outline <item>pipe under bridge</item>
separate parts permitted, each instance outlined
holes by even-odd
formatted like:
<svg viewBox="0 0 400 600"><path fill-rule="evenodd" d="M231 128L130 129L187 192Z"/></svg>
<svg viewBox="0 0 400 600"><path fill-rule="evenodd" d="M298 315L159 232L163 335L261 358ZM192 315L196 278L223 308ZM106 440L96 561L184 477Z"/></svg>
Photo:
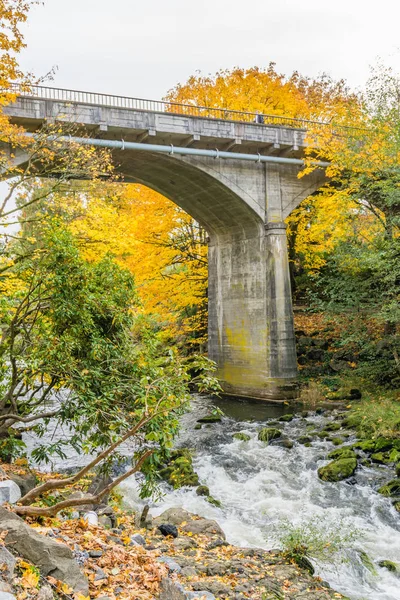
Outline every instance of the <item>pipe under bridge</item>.
<svg viewBox="0 0 400 600"><path fill-rule="evenodd" d="M207 230L209 237L209 276L208 297L209 319L209 356L218 364L218 374L225 392L234 395L263 399L282 400L296 397L297 366L285 220L301 201L314 192L325 182L324 163L310 175L298 178L305 154L307 129L313 124L305 120L252 113L147 100L37 86L25 90L16 88L17 101L4 109L10 120L33 134L46 123L59 121L78 124L86 131L80 142L111 148L116 166L125 181L143 184L166 196L188 213Z"/></svg>

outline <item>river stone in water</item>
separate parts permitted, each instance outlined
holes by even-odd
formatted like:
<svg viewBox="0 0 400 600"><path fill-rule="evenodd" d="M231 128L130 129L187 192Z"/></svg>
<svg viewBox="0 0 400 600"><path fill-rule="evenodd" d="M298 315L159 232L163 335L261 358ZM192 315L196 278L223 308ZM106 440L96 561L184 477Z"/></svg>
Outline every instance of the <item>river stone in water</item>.
<svg viewBox="0 0 400 600"><path fill-rule="evenodd" d="M382 486L378 489L378 493L382 494L383 496L390 497L399 497L400 495L400 479L395 479L390 481L386 484Z"/></svg>
<svg viewBox="0 0 400 600"><path fill-rule="evenodd" d="M346 479L352 476L356 470L357 464L357 460L354 458L341 458L331 462L327 465L318 469L318 477L324 481L337 482Z"/></svg>
<svg viewBox="0 0 400 600"><path fill-rule="evenodd" d="M328 459L334 460L342 458L352 458L356 459L356 455L354 451L349 447L342 447L344 448L339 448L332 451L328 454Z"/></svg>
<svg viewBox="0 0 400 600"><path fill-rule="evenodd" d="M248 441L251 439L249 435L243 432L238 432L234 434L233 433L233 438L242 441Z"/></svg>
<svg viewBox="0 0 400 600"><path fill-rule="evenodd" d="M260 441L268 443L273 440L281 437L282 433L279 429L275 428L270 428L264 427L266 428L261 429L259 433L258 434L258 438Z"/></svg>

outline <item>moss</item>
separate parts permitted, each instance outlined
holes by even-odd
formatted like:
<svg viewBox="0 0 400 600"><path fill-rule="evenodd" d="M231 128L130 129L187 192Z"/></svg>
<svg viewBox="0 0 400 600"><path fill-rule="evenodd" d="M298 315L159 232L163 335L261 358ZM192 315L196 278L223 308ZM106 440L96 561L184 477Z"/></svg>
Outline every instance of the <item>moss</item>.
<svg viewBox="0 0 400 600"><path fill-rule="evenodd" d="M338 431L342 427L341 423L333 422L331 423L326 424L324 430L329 432Z"/></svg>
<svg viewBox="0 0 400 600"><path fill-rule="evenodd" d="M202 424L201 423L197 423L194 427L195 430L200 430L202 428Z"/></svg>
<svg viewBox="0 0 400 600"><path fill-rule="evenodd" d="M385 568L391 572L395 573L399 573L400 571L399 565L389 560L380 560L378 564L381 568Z"/></svg>
<svg viewBox="0 0 400 600"><path fill-rule="evenodd" d="M380 464L389 464L390 461L388 453L376 452L378 453L373 453L370 458L371 458L372 462Z"/></svg>
<svg viewBox="0 0 400 600"><path fill-rule="evenodd" d="M395 497L400 496L400 479L395 479L390 481L386 484L382 486L378 489L378 493L379 493L386 497Z"/></svg>
<svg viewBox="0 0 400 600"><path fill-rule="evenodd" d="M344 448L339 448L332 451L328 454L328 459L333 460L335 460L341 458L352 458L356 459L356 455L354 451L349 447L342 447Z"/></svg>
<svg viewBox="0 0 400 600"><path fill-rule="evenodd" d="M160 470L160 476L176 489L185 486L199 486L199 481L198 477L193 468L192 457L189 449L180 449L172 452L169 460L166 466Z"/></svg>
<svg viewBox="0 0 400 600"><path fill-rule="evenodd" d="M381 437L376 440L375 441L375 452L379 452L383 451L390 450L394 447L395 443L395 440L388 438Z"/></svg>
<svg viewBox="0 0 400 600"><path fill-rule="evenodd" d="M294 416L293 414L286 414L279 418L279 421L282 422L289 422L293 420Z"/></svg>
<svg viewBox="0 0 400 600"><path fill-rule="evenodd" d="M212 423L221 422L222 419L220 415L214 414L209 414L197 420L197 423L201 424L204 423L208 423L208 424Z"/></svg>
<svg viewBox="0 0 400 600"><path fill-rule="evenodd" d="M218 500L209 495L206 499L210 504L219 508L222 506L222 503Z"/></svg>
<svg viewBox="0 0 400 600"><path fill-rule="evenodd" d="M310 444L312 442L312 438L308 436L301 436L296 440L301 444Z"/></svg>
<svg viewBox="0 0 400 600"><path fill-rule="evenodd" d="M377 575L375 566L373 562L367 553L363 551L360 551L359 553L361 561L365 568L369 570L370 571L372 575L376 576Z"/></svg>
<svg viewBox="0 0 400 600"><path fill-rule="evenodd" d="M360 416L357 414L350 414L347 418L343 420L342 425L342 426L347 428L354 429L360 426L362 420Z"/></svg>
<svg viewBox="0 0 400 600"><path fill-rule="evenodd" d="M196 489L196 494L199 496L208 496L210 495L210 491L208 487L209 486L201 485Z"/></svg>
<svg viewBox="0 0 400 600"><path fill-rule="evenodd" d="M346 479L353 475L355 470L357 466L357 462L356 458L341 458L336 460L335 460L324 467L318 468L318 475L323 481L336 482Z"/></svg>
<svg viewBox="0 0 400 600"><path fill-rule="evenodd" d="M367 453L373 452L375 449L375 441L373 440L368 440L370 439L366 440L359 441L352 445L352 448L361 450Z"/></svg>
<svg viewBox="0 0 400 600"><path fill-rule="evenodd" d="M282 433L279 429L275 428L266 428L268 427L261 429L258 435L258 439L261 441L268 443L273 440L278 438L281 437Z"/></svg>
<svg viewBox="0 0 400 600"><path fill-rule="evenodd" d="M331 440L334 445L336 446L340 445L344 443L344 438L340 437L333 437Z"/></svg>
<svg viewBox="0 0 400 600"><path fill-rule="evenodd" d="M233 433L233 438L242 441L248 441L251 439L249 435L243 432L238 432L234 434Z"/></svg>

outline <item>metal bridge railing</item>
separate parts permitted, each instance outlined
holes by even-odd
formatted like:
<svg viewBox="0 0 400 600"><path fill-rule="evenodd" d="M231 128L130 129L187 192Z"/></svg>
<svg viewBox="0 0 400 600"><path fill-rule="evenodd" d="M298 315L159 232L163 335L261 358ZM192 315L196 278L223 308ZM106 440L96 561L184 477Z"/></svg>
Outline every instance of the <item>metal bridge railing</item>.
<svg viewBox="0 0 400 600"><path fill-rule="evenodd" d="M262 116L263 124L308 130L314 127L331 127L331 123L326 123L282 116L252 113L242 111L185 104L163 101L158 101L74 90L34 85L25 86L18 84L12 84L11 92L19 97L51 100L76 104L84 104L114 108L175 114L206 118L244 122L256 122Z"/></svg>

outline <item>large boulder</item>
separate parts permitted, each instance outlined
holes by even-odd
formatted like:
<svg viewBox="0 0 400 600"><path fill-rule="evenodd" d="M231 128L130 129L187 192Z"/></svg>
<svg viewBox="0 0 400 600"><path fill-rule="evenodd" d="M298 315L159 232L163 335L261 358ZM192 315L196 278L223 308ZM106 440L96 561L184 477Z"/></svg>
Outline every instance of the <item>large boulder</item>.
<svg viewBox="0 0 400 600"><path fill-rule="evenodd" d="M225 539L225 535L224 533L216 521L208 519L200 518L180 508L172 508L165 511L153 520L153 524L158 527L163 524L169 524L177 526L180 526L183 531L194 534L198 534L210 536L217 535Z"/></svg>
<svg viewBox="0 0 400 600"><path fill-rule="evenodd" d="M216 535L225 539L225 535L223 531L216 521L208 519L200 519L196 520L191 520L185 525L182 528L183 531L199 535L205 535L209 536Z"/></svg>
<svg viewBox="0 0 400 600"><path fill-rule="evenodd" d="M67 584L77 592L88 595L88 581L75 560L71 551L66 545L62 544L40 534L26 524L21 518L0 506L0 530L8 532L4 540L5 546L10 548L19 555L37 566L43 576L51 576Z"/></svg>
<svg viewBox="0 0 400 600"><path fill-rule="evenodd" d="M37 486L37 479L33 473L29 473L29 472L22 475L11 473L8 474L9 479L13 481L20 488L22 496L26 495L29 492Z"/></svg>
<svg viewBox="0 0 400 600"><path fill-rule="evenodd" d="M185 510L180 508L170 508L165 511L157 517L153 519L153 525L157 526L163 523L173 524L179 526L182 522L186 522L192 519L192 514Z"/></svg>
<svg viewBox="0 0 400 600"><path fill-rule="evenodd" d="M331 462L327 465L318 469L318 477L324 481L333 482L337 482L348 478L352 476L355 471L357 466L357 462L356 458L349 457L351 458L340 458Z"/></svg>

